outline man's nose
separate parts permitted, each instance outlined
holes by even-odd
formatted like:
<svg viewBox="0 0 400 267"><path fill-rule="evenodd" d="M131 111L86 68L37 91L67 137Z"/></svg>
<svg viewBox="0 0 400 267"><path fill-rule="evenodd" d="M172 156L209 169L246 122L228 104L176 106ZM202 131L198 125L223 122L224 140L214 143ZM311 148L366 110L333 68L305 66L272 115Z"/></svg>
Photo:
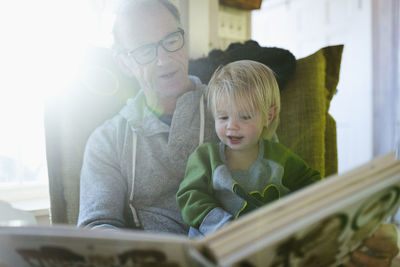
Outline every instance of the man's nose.
<svg viewBox="0 0 400 267"><path fill-rule="evenodd" d="M157 65L161 65L160 66L164 64L170 60L169 56L170 53L165 50L160 44L157 48L156 61Z"/></svg>

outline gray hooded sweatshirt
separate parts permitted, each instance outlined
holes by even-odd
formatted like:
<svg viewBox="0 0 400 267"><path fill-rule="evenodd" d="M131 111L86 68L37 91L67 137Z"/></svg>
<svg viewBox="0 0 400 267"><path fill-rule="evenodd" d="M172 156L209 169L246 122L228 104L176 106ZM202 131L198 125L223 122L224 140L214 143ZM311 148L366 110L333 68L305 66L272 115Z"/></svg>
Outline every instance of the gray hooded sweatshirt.
<svg viewBox="0 0 400 267"><path fill-rule="evenodd" d="M184 175L188 157L199 144L201 136L201 114L204 114L204 142L216 142L216 137L214 127L214 121L211 114L201 110L200 100L205 87L197 77L190 76L191 80L196 86L196 90L185 93L178 99L170 126L161 121L146 105L144 94L141 90L134 99L128 100L127 105L114 117L103 124L94 131L87 142L81 174L80 195L80 208L78 222L78 227L103 228L135 228L129 202L131 197L131 203L136 211L142 229L150 231L187 234L188 227L184 224L176 200L175 195ZM132 181L135 181L132 195Z"/></svg>

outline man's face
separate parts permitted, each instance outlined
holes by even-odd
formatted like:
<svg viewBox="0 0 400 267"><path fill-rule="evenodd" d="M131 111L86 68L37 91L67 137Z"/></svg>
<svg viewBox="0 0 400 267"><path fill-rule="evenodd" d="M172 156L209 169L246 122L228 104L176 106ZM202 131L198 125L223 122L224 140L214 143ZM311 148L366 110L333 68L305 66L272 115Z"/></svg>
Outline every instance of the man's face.
<svg viewBox="0 0 400 267"><path fill-rule="evenodd" d="M147 97L155 95L158 100L165 99L177 99L180 95L189 90L191 84L188 75L188 61L186 43L181 50L174 52L166 52L162 46L158 46L157 57L149 63L145 64L140 64L133 60L127 61L127 65L139 82ZM178 30L178 23L171 13L164 7L158 4L152 4L141 8L135 15L124 17L119 25L119 38L125 50L130 51L147 44L155 43L163 39L169 34Z"/></svg>

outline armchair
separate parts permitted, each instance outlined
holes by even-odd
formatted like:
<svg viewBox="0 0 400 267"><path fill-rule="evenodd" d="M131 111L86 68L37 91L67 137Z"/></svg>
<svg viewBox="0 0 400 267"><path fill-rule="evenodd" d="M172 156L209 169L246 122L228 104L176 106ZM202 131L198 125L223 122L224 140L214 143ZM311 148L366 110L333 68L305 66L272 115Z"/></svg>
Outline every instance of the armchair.
<svg viewBox="0 0 400 267"><path fill-rule="evenodd" d="M50 216L52 224L76 224L79 210L79 192L80 172L85 144L91 132L104 121L118 112L128 98L133 97L138 89L138 85L136 81L125 76L118 68L114 62L110 53L106 49L94 48L89 50L88 55L76 80L65 90L47 101L45 112L45 128L50 194ZM336 124L334 120L328 113L330 101L335 93L338 81L341 57L343 45L326 47L307 57L300 59L292 59L297 64L293 74L283 80L278 79L281 89L281 100L282 104L281 119L278 134L280 141L306 160L312 167L320 171L323 177L337 172ZM192 69L191 74L196 71Z"/></svg>

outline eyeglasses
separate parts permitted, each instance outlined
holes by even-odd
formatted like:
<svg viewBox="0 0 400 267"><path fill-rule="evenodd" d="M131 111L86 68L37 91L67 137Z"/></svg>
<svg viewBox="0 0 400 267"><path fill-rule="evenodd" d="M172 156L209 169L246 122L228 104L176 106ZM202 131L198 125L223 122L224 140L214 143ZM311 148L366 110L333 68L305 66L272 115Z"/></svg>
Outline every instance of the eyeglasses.
<svg viewBox="0 0 400 267"><path fill-rule="evenodd" d="M178 30L167 35L161 40L157 42L141 46L127 53L128 57L132 58L139 64L144 65L149 63L153 61L158 55L158 46L162 46L165 51L170 52L175 52L181 49L184 45L184 30L178 27Z"/></svg>

